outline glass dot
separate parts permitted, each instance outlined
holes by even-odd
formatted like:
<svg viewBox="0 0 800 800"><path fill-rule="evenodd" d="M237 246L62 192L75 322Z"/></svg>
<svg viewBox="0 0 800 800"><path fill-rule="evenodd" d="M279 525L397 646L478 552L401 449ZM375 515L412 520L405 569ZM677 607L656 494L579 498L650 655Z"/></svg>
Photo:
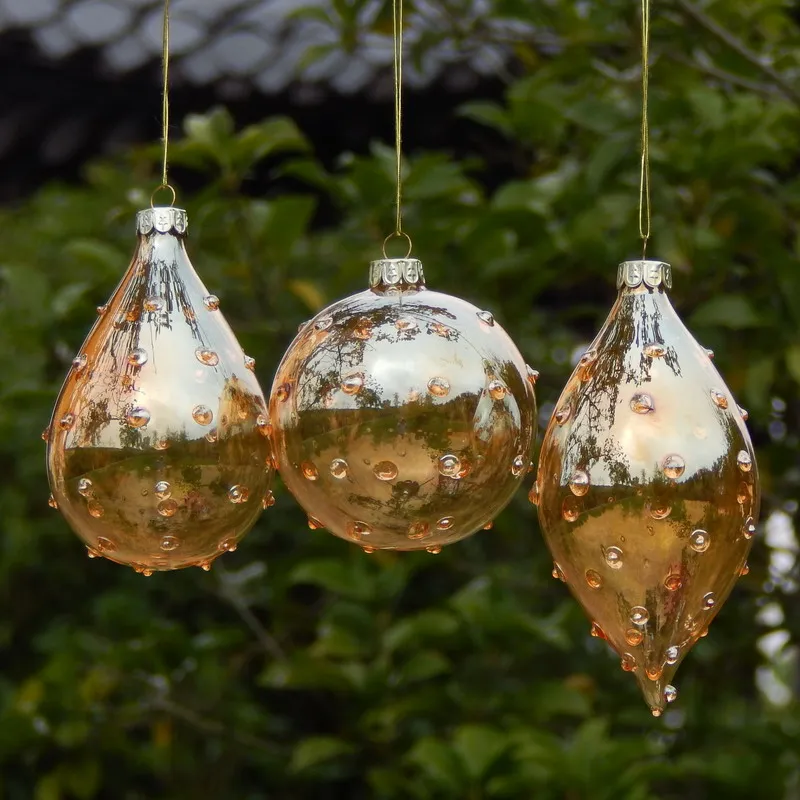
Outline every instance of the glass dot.
<svg viewBox="0 0 800 800"><path fill-rule="evenodd" d="M630 402L630 407L636 414L647 414L655 411L655 405L653 399L649 394L643 393L635 393Z"/></svg>
<svg viewBox="0 0 800 800"><path fill-rule="evenodd" d="M136 348L131 350L128 356L128 363L133 366L140 367L144 365L148 360L148 356L146 352L143 348Z"/></svg>
<svg viewBox="0 0 800 800"><path fill-rule="evenodd" d="M737 458L737 462L739 469L743 472L750 472L752 468L752 459L747 451L742 450L738 453Z"/></svg>
<svg viewBox="0 0 800 800"><path fill-rule="evenodd" d="M125 419L128 424L129 425L134 428L140 428L146 425L150 421L151 415L147 409L140 407L136 407L126 414Z"/></svg>
<svg viewBox="0 0 800 800"><path fill-rule="evenodd" d="M369 535L373 532L371 526L365 522L355 520L357 521L350 521L347 525L347 532L351 539L358 540L363 536Z"/></svg>
<svg viewBox="0 0 800 800"><path fill-rule="evenodd" d="M300 467L303 477L310 481L314 481L318 479L318 470L315 464L311 462L306 461L301 463Z"/></svg>
<svg viewBox="0 0 800 800"><path fill-rule="evenodd" d="M289 399L291 392L291 387L289 383L284 383L279 385L275 391L275 396L279 402L285 402Z"/></svg>
<svg viewBox="0 0 800 800"><path fill-rule="evenodd" d="M310 530L318 530L324 527L320 520L313 516L309 515L307 519L307 523Z"/></svg>
<svg viewBox="0 0 800 800"><path fill-rule="evenodd" d="M217 353L210 349L206 348L199 348L195 350L195 355L198 361L208 366L216 366L219 362L219 357Z"/></svg>
<svg viewBox="0 0 800 800"><path fill-rule="evenodd" d="M489 326L494 326L494 318L491 312L483 310L485 311L478 311L477 316L483 323Z"/></svg>
<svg viewBox="0 0 800 800"><path fill-rule="evenodd" d="M564 405L555 412L555 418L556 422L560 427L567 423L571 416L571 407L568 405Z"/></svg>
<svg viewBox="0 0 800 800"><path fill-rule="evenodd" d="M518 477L522 475L526 470L527 465L525 460L522 455L517 455L512 462L511 470L513 477Z"/></svg>
<svg viewBox="0 0 800 800"><path fill-rule="evenodd" d="M636 670L637 666L635 658L631 653L625 653L622 657L621 662L621 666L624 671L628 672L632 672Z"/></svg>
<svg viewBox="0 0 800 800"><path fill-rule="evenodd" d="M584 496L588 493L590 486L590 480L588 474L584 471L578 470L573 473L570 479L569 484L570 491L576 496L580 497Z"/></svg>
<svg viewBox="0 0 800 800"><path fill-rule="evenodd" d="M504 399L507 393L507 389L500 381L494 380L488 384L488 390L490 397L494 400L499 401Z"/></svg>
<svg viewBox="0 0 800 800"><path fill-rule="evenodd" d="M685 461L679 454L669 454L664 460L662 466L662 470L665 476L671 479L676 480L684 474L685 468Z"/></svg>
<svg viewBox="0 0 800 800"><path fill-rule="evenodd" d="M116 550L116 546L113 541L112 541L106 537L100 536L97 539L97 548L102 552L112 552Z"/></svg>
<svg viewBox="0 0 800 800"><path fill-rule="evenodd" d="M562 570L557 562L554 562L553 569L551 573L552 577L562 582L566 582L566 579Z"/></svg>
<svg viewBox="0 0 800 800"><path fill-rule="evenodd" d="M329 329L333 323L332 317L328 316L324 316L315 320L313 324L314 329L318 331L324 331Z"/></svg>
<svg viewBox="0 0 800 800"><path fill-rule="evenodd" d="M160 549L168 552L173 551L180 546L180 541L177 537L171 536L166 536L161 539L160 545Z"/></svg>
<svg viewBox="0 0 800 800"><path fill-rule="evenodd" d="M173 499L167 499L158 503L157 507L157 511L161 516L168 517L174 516L178 509L178 503Z"/></svg>
<svg viewBox="0 0 800 800"><path fill-rule="evenodd" d="M665 653L666 661L667 665L672 665L676 664L679 658L680 653L679 646L672 646L668 647Z"/></svg>
<svg viewBox="0 0 800 800"><path fill-rule="evenodd" d="M643 626L649 621L649 613L645 607L639 606L631 607L630 616L631 622L636 625Z"/></svg>
<svg viewBox="0 0 800 800"><path fill-rule="evenodd" d="M343 378L341 385L341 388L344 393L348 395L354 395L359 393L363 387L364 383L364 377L362 373L353 373Z"/></svg>
<svg viewBox="0 0 800 800"><path fill-rule="evenodd" d="M58 504L52 492L49 496L48 501L48 506L54 509L58 509Z"/></svg>
<svg viewBox="0 0 800 800"><path fill-rule="evenodd" d="M672 509L670 505L664 501L660 500L655 500L648 504L648 510L649 514L653 519L660 520L665 518L670 515Z"/></svg>
<svg viewBox="0 0 800 800"><path fill-rule="evenodd" d="M230 502L236 504L241 504L247 502L249 498L249 489L242 485L237 484L230 487L228 491L228 497Z"/></svg>
<svg viewBox="0 0 800 800"><path fill-rule="evenodd" d="M628 629L625 634L625 639L627 643L631 646L638 646L643 640L643 635L640 630L632 629Z"/></svg>
<svg viewBox="0 0 800 800"><path fill-rule="evenodd" d="M437 529L442 530L448 530L452 528L454 523L454 517L443 517L438 520L436 525Z"/></svg>
<svg viewBox="0 0 800 800"><path fill-rule="evenodd" d="M272 427L265 415L259 414L256 418L256 426L259 431L263 436L268 437L272 434Z"/></svg>
<svg viewBox="0 0 800 800"><path fill-rule="evenodd" d="M269 508L275 505L276 501L273 493L271 490L267 490L262 500L262 508L265 509Z"/></svg>
<svg viewBox="0 0 800 800"><path fill-rule="evenodd" d="M373 471L375 477L382 481L390 481L395 479L398 474L398 468L392 461L381 461L374 466Z"/></svg>
<svg viewBox="0 0 800 800"><path fill-rule="evenodd" d="M204 297L203 300L204 306L209 310L218 310L220 305L220 299L215 295L211 294Z"/></svg>
<svg viewBox="0 0 800 800"><path fill-rule="evenodd" d="M243 358L245 368L252 372L255 372L256 363L255 359L245 354ZM210 564L209 567L210 570Z"/></svg>
<svg viewBox="0 0 800 800"><path fill-rule="evenodd" d="M605 633L601 627L597 622L591 622L590 635L593 637L605 640L608 638Z"/></svg>
<svg viewBox="0 0 800 800"><path fill-rule="evenodd" d="M149 312L159 312L163 310L166 304L164 299L159 296L149 296L144 300L143 307L144 311Z"/></svg>
<svg viewBox="0 0 800 800"><path fill-rule="evenodd" d="M87 478L80 478L77 484L78 493L84 497L89 497L93 495L93 484L91 480Z"/></svg>
<svg viewBox="0 0 800 800"><path fill-rule="evenodd" d="M676 591L682 587L682 580L681 576L675 573L670 573L665 579L664 584L666 588L670 591Z"/></svg>
<svg viewBox="0 0 800 800"><path fill-rule="evenodd" d="M664 698L667 703L673 703L677 699L678 695L677 689L672 685L667 684L664 690Z"/></svg>
<svg viewBox="0 0 800 800"><path fill-rule="evenodd" d="M569 496L564 499L562 506L562 517L568 522L574 522L579 518L581 511L581 507L579 502L574 496Z"/></svg>
<svg viewBox="0 0 800 800"><path fill-rule="evenodd" d="M737 501L741 506L748 502L751 498L751 489L747 482L742 481L739 485L737 491Z"/></svg>
<svg viewBox="0 0 800 800"><path fill-rule="evenodd" d="M207 406L200 404L194 407L192 411L192 418L199 424L205 426L210 424L213 419L213 411Z"/></svg>
<svg viewBox="0 0 800 800"><path fill-rule="evenodd" d="M439 466L438 468L441 475L457 479L461 477L460 475L462 467L460 459L456 456L452 454L447 454L439 457Z"/></svg>
<svg viewBox="0 0 800 800"><path fill-rule="evenodd" d="M691 548L695 551L701 553L706 552L710 545L710 538L708 533L705 530L699 529L694 531L693 531L689 538Z"/></svg>
<svg viewBox="0 0 800 800"><path fill-rule="evenodd" d="M216 428L213 428L207 432L204 437L209 443L214 443L218 441L218 432Z"/></svg>
<svg viewBox="0 0 800 800"><path fill-rule="evenodd" d="M712 609L716 605L716 601L715 596L713 592L708 592L710 593L705 594L702 600L702 604L704 609Z"/></svg>
<svg viewBox="0 0 800 800"><path fill-rule="evenodd" d="M154 492L157 497L162 500L168 499L171 495L171 485L166 481L160 481L155 484L154 488Z"/></svg>
<svg viewBox="0 0 800 800"><path fill-rule="evenodd" d="M80 354L74 358L72 362L72 366L76 373L79 373L83 371L87 365L88 361L88 358L86 354Z"/></svg>
<svg viewBox="0 0 800 800"><path fill-rule="evenodd" d="M623 566L623 553L620 548L611 546L605 550L605 559L608 566L613 569L618 570Z"/></svg>
<svg viewBox="0 0 800 800"><path fill-rule="evenodd" d="M347 477L349 468L346 460L342 459L335 459L331 461L329 469L332 476L339 480L343 479Z"/></svg>
<svg viewBox="0 0 800 800"><path fill-rule="evenodd" d="M644 346L643 351L646 356L652 358L659 358L666 355L667 349L663 344L656 342L649 343Z"/></svg>
<svg viewBox="0 0 800 800"><path fill-rule="evenodd" d="M72 428L74 424L75 420L75 415L71 413L66 413L68 414L63 415L59 422L59 427L63 430L68 430Z"/></svg>
<svg viewBox="0 0 800 800"><path fill-rule="evenodd" d="M528 499L534 506L538 506L540 497L540 493L538 483L538 481L535 481L528 495Z"/></svg>
<svg viewBox="0 0 800 800"><path fill-rule="evenodd" d="M531 367L531 366L526 364L526 372L528 380L531 384L535 386L539 376L539 372Z"/></svg>
<svg viewBox="0 0 800 800"><path fill-rule="evenodd" d="M410 524L407 530L406 537L412 540L417 540L425 538L430 534L430 527L428 523L423 521L417 521Z"/></svg>
<svg viewBox="0 0 800 800"><path fill-rule="evenodd" d="M728 409L728 400L726 396L722 393L716 390L711 390L710 394L712 400L719 408L724 409Z"/></svg>
<svg viewBox="0 0 800 800"><path fill-rule="evenodd" d="M222 552L233 552L237 550L238 544L236 540L232 538L228 538L221 541L218 545L218 549Z"/></svg>
<svg viewBox="0 0 800 800"><path fill-rule="evenodd" d="M414 320L406 318L401 318L396 321L395 324L396 329L402 331L408 331L413 330L418 328L417 324Z"/></svg>
<svg viewBox="0 0 800 800"><path fill-rule="evenodd" d="M441 377L432 377L427 384L428 391L435 396L439 397L443 397L448 395L450 391L450 385L448 381Z"/></svg>
<svg viewBox="0 0 800 800"><path fill-rule="evenodd" d="M425 548L428 553L435 555L441 553L442 549L441 545L435 544L437 545L430 545Z"/></svg>
<svg viewBox="0 0 800 800"><path fill-rule="evenodd" d="M601 588L602 584L602 578L598 572L589 568L585 573L585 579L588 586L593 589L597 589Z"/></svg>

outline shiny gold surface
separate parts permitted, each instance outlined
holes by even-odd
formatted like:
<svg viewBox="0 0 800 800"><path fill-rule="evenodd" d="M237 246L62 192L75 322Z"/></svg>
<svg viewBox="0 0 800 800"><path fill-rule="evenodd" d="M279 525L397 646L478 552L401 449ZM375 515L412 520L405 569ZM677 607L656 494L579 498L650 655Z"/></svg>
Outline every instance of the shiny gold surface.
<svg viewBox="0 0 800 800"><path fill-rule="evenodd" d="M193 566L207 567L219 554L234 549L259 516L268 493L272 470L265 402L251 365L219 310L219 299L209 294L190 264L184 245L185 212L173 208L142 211L138 218L139 242L130 267L107 304L98 309L98 319L74 361L58 399L48 434L47 465L54 503L94 556L103 556L144 573Z"/></svg>
<svg viewBox="0 0 800 800"><path fill-rule="evenodd" d="M564 579L593 622L593 634L606 638L622 659L622 668L635 674L646 701L656 715L676 696L670 681L681 661L716 616L745 566L759 512L760 495L756 460L742 414L707 353L699 346L677 316L665 293L671 279L668 266L654 262L631 262L620 268L620 294L605 324L574 371L558 403L543 440L537 480L530 498L537 503L542 531L555 561L554 576Z"/></svg>
<svg viewBox="0 0 800 800"><path fill-rule="evenodd" d="M373 288L330 306L302 328L279 366L269 401L276 457L284 482L309 515L310 528L323 528L366 549L426 550L434 552L485 527L508 502L528 470L536 418L533 385L535 373L526 366L515 345L490 314L456 298L423 289L420 269L396 269L391 259L380 263L383 274L373 271Z"/></svg>

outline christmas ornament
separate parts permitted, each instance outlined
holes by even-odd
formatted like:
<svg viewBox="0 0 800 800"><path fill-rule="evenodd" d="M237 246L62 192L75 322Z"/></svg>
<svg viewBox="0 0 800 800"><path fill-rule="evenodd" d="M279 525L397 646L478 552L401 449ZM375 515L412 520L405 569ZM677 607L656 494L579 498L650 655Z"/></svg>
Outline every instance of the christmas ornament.
<svg viewBox="0 0 800 800"><path fill-rule="evenodd" d="M208 292L193 269L185 249L187 212L171 206L146 209L137 214L138 245L128 270L107 304L98 307L98 320L72 363L45 434L51 507L59 509L93 557L102 556L145 574L191 566L207 569L218 555L234 549L272 499L268 488L273 470L264 397L253 372L255 361L245 355L223 317L218 298ZM175 193L167 181L168 129L169 0L165 0L163 23L163 163L161 188Z"/></svg>
<svg viewBox="0 0 800 800"><path fill-rule="evenodd" d="M620 656L622 669L633 672L654 716L678 696L671 681L681 661L700 637L704 636L745 567L759 513L760 491L753 447L745 425L746 412L739 408L711 361L713 354L699 346L675 313L666 293L673 283L670 265L644 259L622 263L618 273L619 296L598 336L580 360L556 406L544 438L536 482L529 497L537 506L542 533L555 561L552 575L566 582L592 621L591 634L605 639ZM648 73L649 1L642 0L643 51L643 109L639 230L645 250L650 233L650 187L647 106Z"/></svg>
<svg viewBox="0 0 800 800"><path fill-rule="evenodd" d="M554 559L554 575L566 582L593 622L592 633L606 639L622 658L622 668L633 672L654 715L677 696L671 681L676 669L695 642L704 635L745 568L758 517L760 496L755 454L745 425L746 413L738 407L711 360L712 354L698 345L676 314L665 291L671 284L671 267L656 261L624 262L619 269L619 296L602 330L580 361L558 401L543 441L537 479L531 497L538 505L541 528Z"/></svg>
<svg viewBox="0 0 800 800"><path fill-rule="evenodd" d="M269 401L275 453L284 483L308 513L310 528L324 528L371 551L376 549L427 550L431 553L488 525L507 503L528 471L537 415L533 387L536 377L492 314L455 297L426 290L420 261L410 258L373 261L369 289L331 305L302 327L279 366Z"/></svg>
<svg viewBox="0 0 800 800"><path fill-rule="evenodd" d="M98 320L78 353L59 396L47 434L47 465L52 494L51 504L58 508L94 556L102 556L145 573L191 566L208 567L215 557L236 547L270 499L271 458L265 402L250 360L244 353L222 315L218 298L208 292L192 267L184 246L188 218L182 208L162 207L142 211L137 215L138 245L130 267L107 304L98 308Z"/></svg>
<svg viewBox="0 0 800 800"><path fill-rule="evenodd" d="M369 289L328 306L301 329L278 368L269 401L275 456L285 484L309 515L309 524L359 544L367 552L382 549L440 551L443 546L491 526L493 517L506 505L527 471L537 418L533 386L536 376L491 314L455 297L426 290L421 262L411 257L411 240L402 229L402 0L393 0L395 107L396 225L384 244L384 258L371 264ZM392 237L406 238L409 247L405 258L386 258L385 245Z"/></svg>

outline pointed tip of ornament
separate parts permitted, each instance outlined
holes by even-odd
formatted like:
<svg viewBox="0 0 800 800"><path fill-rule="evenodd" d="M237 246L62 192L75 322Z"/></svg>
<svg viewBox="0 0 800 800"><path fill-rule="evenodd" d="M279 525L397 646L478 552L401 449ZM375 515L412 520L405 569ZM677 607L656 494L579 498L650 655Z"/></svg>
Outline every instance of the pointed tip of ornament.
<svg viewBox="0 0 800 800"><path fill-rule="evenodd" d="M656 707L651 707L651 712L653 716L657 718L661 716L663 712L664 711L660 708Z"/></svg>

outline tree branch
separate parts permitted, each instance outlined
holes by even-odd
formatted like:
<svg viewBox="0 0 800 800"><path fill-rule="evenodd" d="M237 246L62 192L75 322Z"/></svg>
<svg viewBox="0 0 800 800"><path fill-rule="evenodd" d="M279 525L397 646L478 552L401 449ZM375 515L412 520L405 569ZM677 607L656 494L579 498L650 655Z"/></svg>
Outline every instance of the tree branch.
<svg viewBox="0 0 800 800"><path fill-rule="evenodd" d="M768 77L790 99L800 106L800 91L777 71L763 60L758 53L752 50L738 37L707 14L690 0L675 0L677 7L715 37Z"/></svg>

